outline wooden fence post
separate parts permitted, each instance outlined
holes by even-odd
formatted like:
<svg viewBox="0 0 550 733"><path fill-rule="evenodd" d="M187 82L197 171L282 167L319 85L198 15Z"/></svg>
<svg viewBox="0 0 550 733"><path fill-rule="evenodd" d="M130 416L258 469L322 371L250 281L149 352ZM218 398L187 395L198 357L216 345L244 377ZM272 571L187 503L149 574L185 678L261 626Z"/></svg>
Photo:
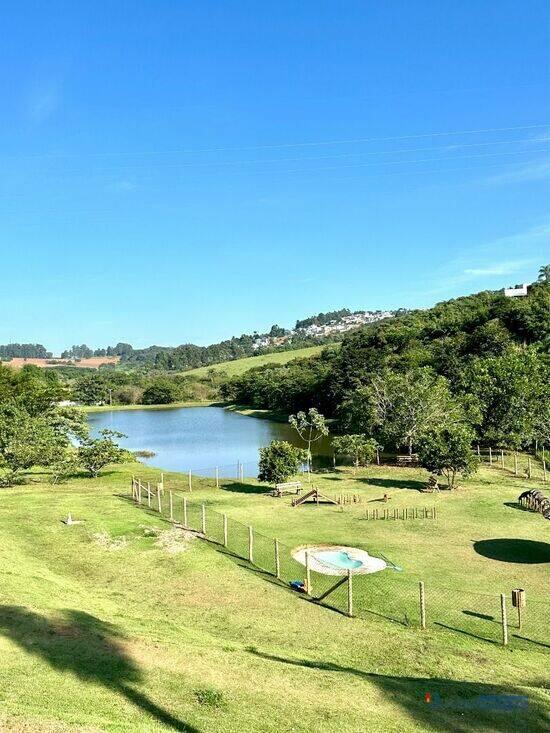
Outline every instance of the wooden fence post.
<svg viewBox="0 0 550 733"><path fill-rule="evenodd" d="M279 543L277 538L274 538L274 543L275 565L275 574L277 579L280 579L280 564L279 547Z"/></svg>
<svg viewBox="0 0 550 733"><path fill-rule="evenodd" d="M169 502L170 516L170 520L173 521L173 495L171 490L169 493Z"/></svg>
<svg viewBox="0 0 550 733"><path fill-rule="evenodd" d="M477 447L477 454L479 458L480 456L480 447L478 442Z"/></svg>
<svg viewBox="0 0 550 733"><path fill-rule="evenodd" d="M350 568L348 568L347 575L348 579L347 588L347 615L352 618L353 615L353 593L352 576L352 572Z"/></svg>
<svg viewBox="0 0 550 733"><path fill-rule="evenodd" d="M216 467L215 479L216 483L216 488L219 488L219 469L220 468Z"/></svg>
<svg viewBox="0 0 550 733"><path fill-rule="evenodd" d="M514 473L517 477L518 473L518 462L517 451L515 451L514 454Z"/></svg>
<svg viewBox="0 0 550 733"><path fill-rule="evenodd" d="M150 482L147 482L148 501L148 507L151 508L151 495Z"/></svg>
<svg viewBox="0 0 550 733"><path fill-rule="evenodd" d="M223 517L223 541L224 547L228 547L228 525L227 516L224 512Z"/></svg>
<svg viewBox="0 0 550 733"><path fill-rule="evenodd" d="M489 462L492 467L492 450L490 446L489 448Z"/></svg>
<svg viewBox="0 0 550 733"><path fill-rule="evenodd" d="M161 495L160 490L160 484L157 484L157 497L158 511L161 515L162 513Z"/></svg>
<svg viewBox="0 0 550 733"><path fill-rule="evenodd" d="M544 460L542 461L543 467L543 481L546 482L547 480L547 476L546 461Z"/></svg>
<svg viewBox="0 0 550 733"><path fill-rule="evenodd" d="M185 527L188 527L188 521L187 502L187 498L183 496L183 523Z"/></svg>
<svg viewBox="0 0 550 733"><path fill-rule="evenodd" d="M249 558L248 556L249 561L253 564L253 530L252 526L249 526L248 529L249 536L248 540L248 546L249 544L248 550Z"/></svg>
<svg viewBox="0 0 550 733"><path fill-rule="evenodd" d="M202 534L206 535L206 509L204 504L202 504L201 507L201 528Z"/></svg>
<svg viewBox="0 0 550 733"><path fill-rule="evenodd" d="M420 580L419 584L420 604L420 614L421 628L426 630L426 614L425 593L425 589L424 582Z"/></svg>
<svg viewBox="0 0 550 733"><path fill-rule="evenodd" d="M307 594L310 595L312 594L311 579L310 560L309 553L306 549L305 556L306 578L306 585L305 589Z"/></svg>
<svg viewBox="0 0 550 733"><path fill-rule="evenodd" d="M531 458L529 455L528 460L528 478L531 479L532 475L532 467L531 462Z"/></svg>
<svg viewBox="0 0 550 733"><path fill-rule="evenodd" d="M505 468L504 453L503 449L501 449L501 466L503 469Z"/></svg>
<svg viewBox="0 0 550 733"><path fill-rule="evenodd" d="M192 472L190 469L188 472L188 487L190 492L192 492Z"/></svg>
<svg viewBox="0 0 550 733"><path fill-rule="evenodd" d="M502 634L502 643L505 647L508 643L508 630L507 626L506 603L506 598L505 594L500 594L501 606L501 612Z"/></svg>

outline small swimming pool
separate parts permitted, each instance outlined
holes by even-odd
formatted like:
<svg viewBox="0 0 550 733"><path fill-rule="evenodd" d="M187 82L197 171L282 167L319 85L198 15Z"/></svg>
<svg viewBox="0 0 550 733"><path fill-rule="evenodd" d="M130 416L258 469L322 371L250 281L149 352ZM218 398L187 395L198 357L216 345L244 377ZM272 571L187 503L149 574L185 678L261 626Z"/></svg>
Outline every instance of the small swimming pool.
<svg viewBox="0 0 550 733"><path fill-rule="evenodd" d="M320 562L325 562L336 567L346 569L356 569L362 566L364 564L360 560L352 558L348 553L342 550L329 550L327 551L319 551L315 553L315 558Z"/></svg>
<svg viewBox="0 0 550 733"><path fill-rule="evenodd" d="M326 575L345 575L350 571L355 574L367 574L377 572L386 568L387 564L383 559L372 556L365 550L351 547L330 545L318 545L314 546L301 546L292 551L293 558L303 565L309 564L309 569Z"/></svg>

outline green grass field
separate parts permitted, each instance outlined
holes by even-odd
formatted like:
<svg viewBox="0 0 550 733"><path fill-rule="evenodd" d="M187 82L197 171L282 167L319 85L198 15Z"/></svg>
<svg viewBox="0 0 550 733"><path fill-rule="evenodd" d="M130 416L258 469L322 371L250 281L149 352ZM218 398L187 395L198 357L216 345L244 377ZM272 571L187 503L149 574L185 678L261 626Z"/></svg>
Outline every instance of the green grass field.
<svg viewBox="0 0 550 733"><path fill-rule="evenodd" d="M199 377L205 377L211 369L224 372L231 377L240 375L252 368L269 364L285 364L294 359L311 357L320 353L326 346L313 346L299 349L271 353L234 360L220 363L206 367L201 367L184 372L187 375Z"/></svg>
<svg viewBox="0 0 550 733"><path fill-rule="evenodd" d="M165 519L127 500L132 472L155 482L160 472L136 464L108 469L96 480L80 478L58 487L42 482L0 491L1 606L0 611L0 730L9 732L66 733L182 731L207 733L268 732L278 733L390 731L543 731L548 723L548 599L547 526L541 515L518 510L514 503L525 482L497 469L485 468L453 494L424 495L415 490L426 479L422 470L372 467L353 476L349 470L314 477L321 490L329 494L354 493L363 501L349 506L290 507L290 499L269 498L253 479L242 484L225 479L217 490L212 480L196 479L189 500L194 508L205 503L209 524L220 510L232 520L253 525L259 536L278 537L285 547L321 542L350 545L385 554L404 570L363 577L357 587L357 617L351 619L289 590L266 573L211 543L172 527ZM500 647L498 593L526 587L528 599L524 629L519 633L510 609L510 647ZM496 693L526 695L529 707L515 712L465 709L472 696ZM437 505L437 520L365 520L367 507L419 507ZM414 609L419 577L427 583L428 630L404 622L401 611ZM179 474L165 474L165 499L170 488L180 501L187 479ZM425 703L425 693L441 695L441 706ZM67 526L59 521L69 513L82 524ZM385 492L390 496L387 506L377 502Z"/></svg>

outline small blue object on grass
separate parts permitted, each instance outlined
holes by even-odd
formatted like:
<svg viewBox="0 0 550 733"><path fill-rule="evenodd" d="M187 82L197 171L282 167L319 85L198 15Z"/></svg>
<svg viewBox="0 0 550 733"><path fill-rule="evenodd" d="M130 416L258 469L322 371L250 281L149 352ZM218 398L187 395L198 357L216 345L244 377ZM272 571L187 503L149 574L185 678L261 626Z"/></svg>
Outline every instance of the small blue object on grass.
<svg viewBox="0 0 550 733"><path fill-rule="evenodd" d="M300 592L305 592L305 586L303 581L298 580L294 580L289 582L289 584L291 588Z"/></svg>

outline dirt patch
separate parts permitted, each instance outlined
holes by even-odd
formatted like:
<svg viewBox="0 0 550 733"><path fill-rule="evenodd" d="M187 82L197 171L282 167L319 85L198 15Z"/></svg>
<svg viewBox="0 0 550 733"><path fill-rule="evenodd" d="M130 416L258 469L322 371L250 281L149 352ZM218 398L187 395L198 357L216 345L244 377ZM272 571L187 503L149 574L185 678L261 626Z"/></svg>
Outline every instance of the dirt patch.
<svg viewBox="0 0 550 733"><path fill-rule="evenodd" d="M177 528L171 528L166 530L148 527L144 527L144 534L147 536L152 536L156 537L155 545L161 549L171 554L177 554L185 551L189 548L189 543L195 539L195 534L185 530Z"/></svg>
<svg viewBox="0 0 550 733"><path fill-rule="evenodd" d="M128 540L125 536L117 537L112 537L106 532L92 534L92 541L103 549L110 551L117 551L125 548L128 544Z"/></svg>

